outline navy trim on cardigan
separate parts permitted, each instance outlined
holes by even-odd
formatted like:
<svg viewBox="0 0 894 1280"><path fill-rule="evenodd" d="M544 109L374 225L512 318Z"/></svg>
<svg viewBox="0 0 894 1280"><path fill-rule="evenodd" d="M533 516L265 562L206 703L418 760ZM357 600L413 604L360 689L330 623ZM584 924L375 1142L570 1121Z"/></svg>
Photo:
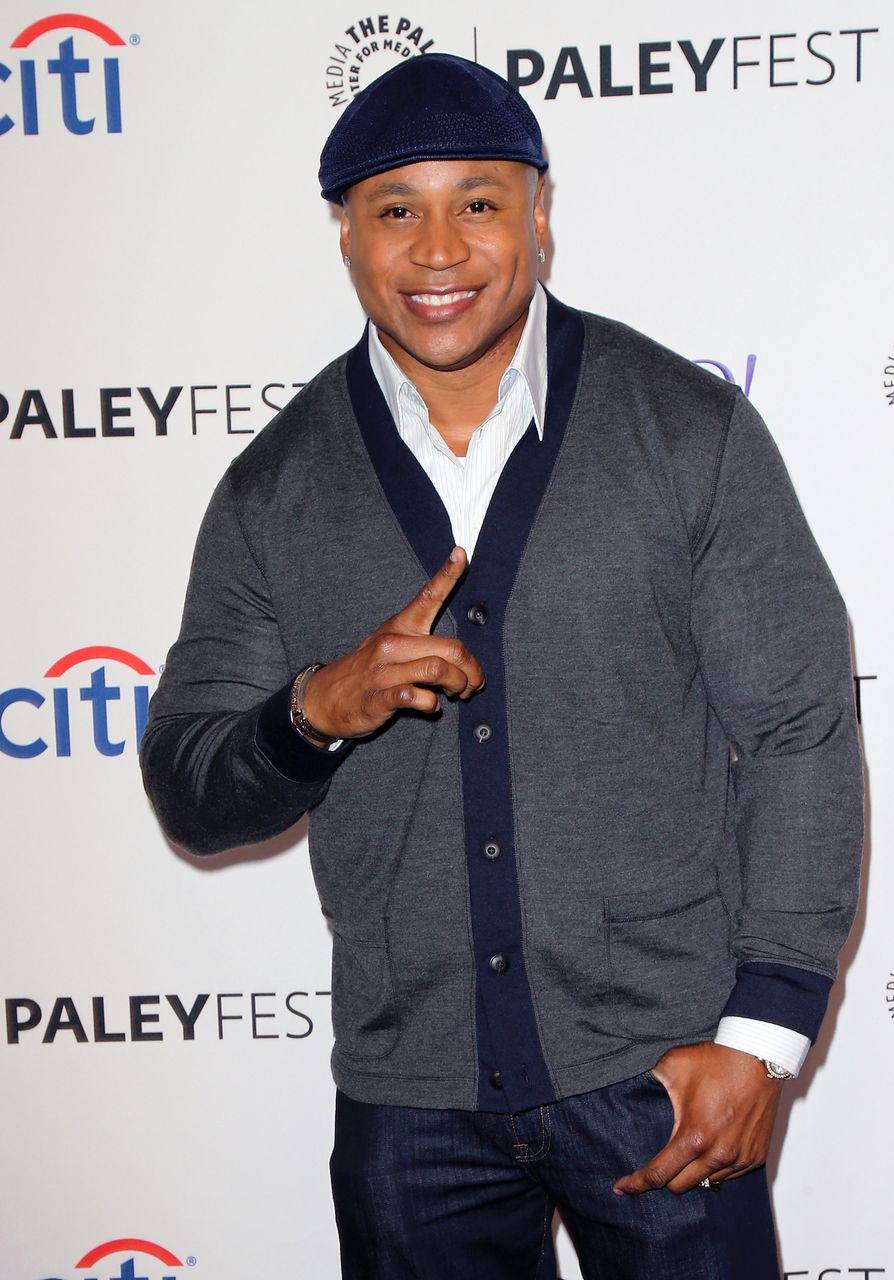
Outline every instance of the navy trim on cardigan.
<svg viewBox="0 0 894 1280"><path fill-rule="evenodd" d="M735 1016L766 1021L797 1031L815 1042L824 1016L833 979L798 967L766 962L748 961L738 966L735 985L721 1016Z"/></svg>
<svg viewBox="0 0 894 1280"><path fill-rule="evenodd" d="M449 516L436 490L416 457L399 435L384 396L370 364L368 354L368 336L366 328L361 340L347 355L346 376L350 398L365 446L388 501L416 554L429 576L433 576L447 558L454 544Z"/></svg>
<svg viewBox="0 0 894 1280"><path fill-rule="evenodd" d="M295 782L321 781L331 775L344 757L354 745L356 740L347 740L338 748L332 751L316 747L301 736L291 722L291 692L294 681L291 681L266 699L258 714L255 733L255 743L271 764L285 777Z"/></svg>
<svg viewBox="0 0 894 1280"><path fill-rule="evenodd" d="M512 788L503 657L503 624L514 581L530 531L557 458L573 402L583 354L584 325L581 315L548 296L547 342L548 389L543 441L532 423L506 463L488 507L470 567L449 605L457 633L479 658L488 680L485 689L468 702L457 703L466 846L476 980L476 1022L479 1071L478 1109L515 1112L556 1100L555 1089L543 1053L525 964L521 910L514 845ZM401 440L371 368L366 337L348 355L346 374L351 401L367 450L389 502L425 570L434 575L454 543L449 518L438 494L410 449Z"/></svg>

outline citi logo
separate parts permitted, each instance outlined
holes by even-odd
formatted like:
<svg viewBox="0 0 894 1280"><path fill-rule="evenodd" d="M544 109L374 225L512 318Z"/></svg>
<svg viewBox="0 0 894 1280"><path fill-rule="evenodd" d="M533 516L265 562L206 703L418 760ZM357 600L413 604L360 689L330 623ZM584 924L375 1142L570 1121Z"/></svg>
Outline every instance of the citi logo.
<svg viewBox="0 0 894 1280"><path fill-rule="evenodd" d="M129 651L110 646L89 646L68 653L52 664L44 674L44 679L58 681L76 667L97 662L78 691L70 689L67 684L57 684L48 689L50 706L45 692L30 687L16 687L0 692L0 753L19 759L32 759L52 749L57 757L70 757L74 748L81 749L87 740L85 714L77 715L78 703L87 703L90 709L93 747L99 754L109 757L121 755L129 745L138 748L147 721L150 690L148 683L133 683L133 676L155 677L155 672L145 661ZM128 686L114 671L110 682L106 662L123 667ZM110 712L110 704L122 704Z"/></svg>
<svg viewBox="0 0 894 1280"><path fill-rule="evenodd" d="M12 42L11 49L39 52L43 56L24 56L12 66L0 61L0 84L18 79L18 103L15 103L15 88L11 84L0 97L0 136L20 127L23 134L30 136L38 135L49 114L61 111L62 122L70 134L80 135L92 134L97 124L97 116L88 114L89 110L100 110L104 116L105 133L112 134L122 133L122 117L119 60L116 56L85 57L81 49L96 49L95 40L85 41L85 36L97 38L107 49L125 46L125 40L107 24L89 16L73 13L58 13L35 21L19 33ZM74 35L59 36L55 56L51 56L52 45L42 37L71 30L79 32L77 53Z"/></svg>
<svg viewBox="0 0 894 1280"><path fill-rule="evenodd" d="M88 1251L76 1265L80 1280L179 1280L172 1270L195 1265L196 1259L189 1256L184 1263L170 1250L148 1240L130 1237L110 1240ZM127 1258L117 1262L112 1261L113 1255L130 1254ZM63 1277L45 1277L44 1280L63 1280ZM89 1271L90 1275L82 1275L83 1271Z"/></svg>

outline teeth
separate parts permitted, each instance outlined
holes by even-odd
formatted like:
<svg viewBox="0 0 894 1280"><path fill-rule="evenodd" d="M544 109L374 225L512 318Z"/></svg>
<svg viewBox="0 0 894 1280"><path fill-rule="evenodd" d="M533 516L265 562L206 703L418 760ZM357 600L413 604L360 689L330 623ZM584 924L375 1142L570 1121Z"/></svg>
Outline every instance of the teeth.
<svg viewBox="0 0 894 1280"><path fill-rule="evenodd" d="M447 306L460 300L475 296L476 290L467 290L444 294L417 294L411 295L412 300L423 305L433 307Z"/></svg>

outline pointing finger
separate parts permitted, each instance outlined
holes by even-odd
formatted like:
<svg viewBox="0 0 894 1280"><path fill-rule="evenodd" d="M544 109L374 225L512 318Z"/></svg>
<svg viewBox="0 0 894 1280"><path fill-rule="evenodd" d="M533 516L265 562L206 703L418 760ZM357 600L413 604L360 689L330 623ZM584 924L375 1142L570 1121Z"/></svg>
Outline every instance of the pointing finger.
<svg viewBox="0 0 894 1280"><path fill-rule="evenodd" d="M405 608L396 615L389 625L416 634L427 634L431 632L437 616L465 571L468 562L465 551L460 547L454 547L448 559L437 572L421 589Z"/></svg>

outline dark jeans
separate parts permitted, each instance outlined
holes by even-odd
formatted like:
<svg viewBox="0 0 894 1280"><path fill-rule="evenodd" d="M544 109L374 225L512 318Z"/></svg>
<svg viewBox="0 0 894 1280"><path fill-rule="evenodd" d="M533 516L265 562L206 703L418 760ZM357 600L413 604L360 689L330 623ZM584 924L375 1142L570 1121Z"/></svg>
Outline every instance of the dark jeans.
<svg viewBox="0 0 894 1280"><path fill-rule="evenodd" d="M611 1188L617 1177L641 1165L667 1141L674 1114L664 1087L648 1072L618 1084L515 1115L368 1105L337 1094L335 1147L330 1164L344 1280L555 1280L557 1271L550 1224L557 1205L573 1240L585 1280L779 1280L779 1266L764 1168L727 1183L717 1192L696 1189L680 1196L663 1189L635 1197L616 1197Z"/></svg>

